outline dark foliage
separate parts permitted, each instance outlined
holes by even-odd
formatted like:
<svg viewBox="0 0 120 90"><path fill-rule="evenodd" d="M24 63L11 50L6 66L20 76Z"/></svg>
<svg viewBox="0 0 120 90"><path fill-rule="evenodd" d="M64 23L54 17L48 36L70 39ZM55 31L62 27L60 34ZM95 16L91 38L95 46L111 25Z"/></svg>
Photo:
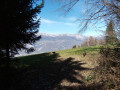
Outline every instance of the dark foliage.
<svg viewBox="0 0 120 90"><path fill-rule="evenodd" d="M77 48L77 46L75 45L71 48Z"/></svg>
<svg viewBox="0 0 120 90"><path fill-rule="evenodd" d="M83 54L84 58L87 54L85 51Z"/></svg>
<svg viewBox="0 0 120 90"><path fill-rule="evenodd" d="M29 52L34 50L32 49L34 48L28 48L27 49L26 44L32 44L34 43L42 37L38 35L36 35L38 32L39 23L39 19L37 19L37 15L41 12L41 8L43 7L43 0L1 0L0 3L0 12L1 10L0 18L1 16L0 23L0 46L1 50L0 52L4 51L5 54L6 52L6 57L9 59L10 56L13 56L18 53L19 50L23 49ZM38 2L42 4L36 5L35 3L36 1L40 1Z"/></svg>
<svg viewBox="0 0 120 90"><path fill-rule="evenodd" d="M114 24L112 20L111 20L108 25L106 31L106 35L105 40L106 38L106 44L111 44L115 42L117 42L117 36L116 36L114 28Z"/></svg>
<svg viewBox="0 0 120 90"><path fill-rule="evenodd" d="M99 76L99 77L96 78L100 78L102 85L103 83L102 87L104 87L102 88L107 87L105 88L110 90L111 89L119 90L120 88L120 82L119 84L120 80L120 70L119 72L120 68L120 59L119 61L120 55L120 48L117 46L116 46L112 48L108 47L101 47L100 52L101 55L99 61L99 65L96 69L95 71L96 71Z"/></svg>

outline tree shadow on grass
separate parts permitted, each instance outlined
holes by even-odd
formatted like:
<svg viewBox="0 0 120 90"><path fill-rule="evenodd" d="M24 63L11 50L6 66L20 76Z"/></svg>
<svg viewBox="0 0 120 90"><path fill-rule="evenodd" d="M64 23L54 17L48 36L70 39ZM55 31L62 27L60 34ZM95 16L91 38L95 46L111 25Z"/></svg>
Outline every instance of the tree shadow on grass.
<svg viewBox="0 0 120 90"><path fill-rule="evenodd" d="M22 88L23 86L22 90L24 87L24 90L40 90L38 89L45 90L52 90L56 88L60 88L61 87L60 82L61 84L62 80L66 80L71 83L76 83L83 84L83 82L75 77L75 75L79 75L82 79L83 78L81 74L80 76L77 72L74 71L77 70L81 70L79 71L85 70L89 70L88 68L84 68L80 65L82 65L86 63L81 63L77 61L72 61L75 59L73 58L68 58L65 60L56 59L60 56L57 54L47 54L49 53L42 55L39 59L41 60L38 60L38 57L35 61L41 65L38 67L41 67L36 69L34 68L29 70L25 73L23 74L23 78L24 78L22 82L25 82L23 83L22 84ZM31 67L34 66L35 63L32 63Z"/></svg>
<svg viewBox="0 0 120 90"><path fill-rule="evenodd" d="M72 89L70 85L72 84L70 83L75 83L83 85L84 83L83 81L77 78L76 79L76 75L80 77L81 79L85 78L79 73L75 71L79 71L90 70L89 68L85 68L80 65L86 64L79 61L74 61L74 58L67 58L66 60L62 60L58 59L59 55L59 54L55 53L57 54L44 53L46 54L41 54L32 56L22 57L18 59L20 59L17 65L21 67L18 68L13 70L13 72L11 69L11 73L8 73L8 74L10 77L11 84L9 86L12 88L9 90L70 90ZM67 82L63 84L63 86L61 85L63 80L65 80L69 82L70 84L66 86ZM1 76L4 77L5 79L5 76ZM27 65L28 67L25 66ZM3 73L2 71L1 73ZM76 88L75 90L77 90ZM24 66L21 66L22 65Z"/></svg>

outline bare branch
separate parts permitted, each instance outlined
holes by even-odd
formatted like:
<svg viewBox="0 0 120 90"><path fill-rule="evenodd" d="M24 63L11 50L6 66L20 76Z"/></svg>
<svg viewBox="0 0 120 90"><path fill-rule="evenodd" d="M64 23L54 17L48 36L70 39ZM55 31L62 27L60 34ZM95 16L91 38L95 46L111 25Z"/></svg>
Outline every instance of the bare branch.
<svg viewBox="0 0 120 90"><path fill-rule="evenodd" d="M84 1L87 9L83 16L80 17L80 19L76 20L80 22L81 29L79 30L84 31L86 29L88 28L86 27L90 26L88 25L94 22L97 22L95 23L100 22L98 23L102 22L100 23L106 22L110 22L108 21L112 19L115 24L115 28L120 28L119 23L120 25L120 0L84 0L83 3ZM66 11L65 10L65 14L69 12L71 9L72 8L77 4L75 3L80 3L78 2L82 0L60 0L66 2L63 6L62 9L63 7ZM83 4L82 6L84 6Z"/></svg>

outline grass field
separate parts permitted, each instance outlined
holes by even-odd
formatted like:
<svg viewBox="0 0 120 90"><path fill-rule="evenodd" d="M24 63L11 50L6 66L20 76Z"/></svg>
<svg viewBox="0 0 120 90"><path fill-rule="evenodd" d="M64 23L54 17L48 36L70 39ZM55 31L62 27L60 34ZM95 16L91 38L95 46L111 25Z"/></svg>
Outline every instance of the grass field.
<svg viewBox="0 0 120 90"><path fill-rule="evenodd" d="M12 60L11 66L18 70L18 74L16 74L20 77L19 82L18 84L12 86L11 85L12 89L13 90L19 89L17 90L79 90L83 89L84 90L93 87L86 87L86 83L85 80L90 74L93 68L94 69L98 64L97 59L99 56L99 52L100 46L91 46L93 47L88 47L72 49L58 51L57 50L55 54L51 53L53 52L38 54L26 56L17 57L13 59ZM84 58L83 54L85 51L87 54ZM17 81L15 80L13 83L14 83ZM15 89L14 89L13 89L14 86ZM14 80L14 77L13 78Z"/></svg>
<svg viewBox="0 0 120 90"><path fill-rule="evenodd" d="M17 67L15 68L26 67L32 67L32 68L34 67L37 68L35 67L40 68L45 68L45 66L46 66L51 62L58 60L63 61L63 60L71 57L72 58L74 58L74 61L78 61L82 60L82 61L86 60L87 61L88 59L88 64L91 59L95 59L99 56L99 52L100 46L92 46L90 47L86 47L71 49L56 51L56 54L54 54L51 52L47 53L37 54L26 56L17 57L13 59L13 62L16 61L14 62L18 62L18 64L16 63L12 63L15 64L13 65ZM85 51L87 55L84 57L83 54Z"/></svg>

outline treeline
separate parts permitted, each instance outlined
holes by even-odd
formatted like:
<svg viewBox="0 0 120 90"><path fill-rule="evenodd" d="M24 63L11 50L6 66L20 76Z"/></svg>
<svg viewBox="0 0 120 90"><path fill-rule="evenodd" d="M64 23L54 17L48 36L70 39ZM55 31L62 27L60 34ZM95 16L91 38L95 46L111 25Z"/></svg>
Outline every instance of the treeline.
<svg viewBox="0 0 120 90"><path fill-rule="evenodd" d="M105 39L104 38L102 39L97 39L94 37L90 36L89 38L84 41L81 45L81 47L86 47L90 46L101 45L105 44Z"/></svg>
<svg viewBox="0 0 120 90"><path fill-rule="evenodd" d="M105 39L96 39L95 37L91 36L85 40L82 44L77 46L78 45L74 45L73 48L88 47L89 46L104 45L105 43Z"/></svg>
<svg viewBox="0 0 120 90"><path fill-rule="evenodd" d="M105 32L103 37L102 38L98 38L98 39L92 36L91 36L88 38L79 46L74 45L73 48L85 47L99 45L104 45L111 44L111 45L116 43L119 42L119 38L118 40L117 36L116 32L117 33L114 28L114 24L112 20L108 23L108 24Z"/></svg>

